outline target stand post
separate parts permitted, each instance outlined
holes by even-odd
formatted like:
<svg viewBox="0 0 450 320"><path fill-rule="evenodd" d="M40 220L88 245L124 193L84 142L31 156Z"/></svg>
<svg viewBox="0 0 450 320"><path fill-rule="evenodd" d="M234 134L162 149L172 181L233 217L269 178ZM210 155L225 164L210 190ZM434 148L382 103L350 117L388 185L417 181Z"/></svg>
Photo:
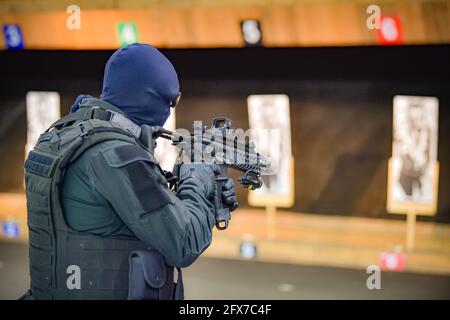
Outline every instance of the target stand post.
<svg viewBox="0 0 450 320"><path fill-rule="evenodd" d="M418 215L431 216L435 215L437 208L438 185L439 169L439 162L435 162L432 169L433 175L432 174L433 195L431 201L427 202L428 203L410 200L408 201L401 201L394 199L393 192L394 175L393 172L393 159L390 157L388 164L388 179L387 206L386 208L388 213L395 214L406 214L406 249L410 252L414 251L415 243L415 237L416 221Z"/></svg>

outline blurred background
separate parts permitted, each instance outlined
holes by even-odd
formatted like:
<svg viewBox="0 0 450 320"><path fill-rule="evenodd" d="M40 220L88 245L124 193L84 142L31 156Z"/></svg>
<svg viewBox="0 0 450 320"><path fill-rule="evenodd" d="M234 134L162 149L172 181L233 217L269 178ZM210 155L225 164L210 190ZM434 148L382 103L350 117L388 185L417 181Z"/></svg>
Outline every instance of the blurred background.
<svg viewBox="0 0 450 320"><path fill-rule="evenodd" d="M26 209L24 191L23 164L33 125L29 115L40 113L45 117L51 111L33 104L33 94L53 92L47 101L63 116L67 113L78 94L100 95L104 64L115 49L138 41L156 46L172 61L179 75L183 97L176 109L175 127L191 129L194 119L209 125L214 116L228 116L237 127L246 129L252 126L252 117L264 114L263 105L274 105L286 122L284 141L290 145L278 155L288 163L283 173L285 188L281 191L276 188L266 189L250 199L244 188L237 187L240 208L233 214L230 227L225 231L215 231L213 244L197 262L185 270L186 298L198 299L450 299L450 1L415 0L411 1L204 0L100 0L90 1L0 0L0 156L0 299L16 299L29 287ZM381 269L381 288L374 288L367 284L374 266ZM422 112L414 124L402 120L410 107ZM421 166L414 155L421 152L427 160Z"/></svg>

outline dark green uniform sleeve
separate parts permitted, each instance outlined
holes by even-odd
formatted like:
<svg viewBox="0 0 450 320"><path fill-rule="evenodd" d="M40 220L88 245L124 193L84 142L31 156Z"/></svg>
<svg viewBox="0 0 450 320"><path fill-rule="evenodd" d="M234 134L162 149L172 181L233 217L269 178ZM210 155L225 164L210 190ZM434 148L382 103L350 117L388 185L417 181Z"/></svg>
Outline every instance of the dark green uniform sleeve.
<svg viewBox="0 0 450 320"><path fill-rule="evenodd" d="M212 238L212 229L214 225L214 208L211 202L205 197L203 187L199 181L193 178L188 179L181 185L176 194L169 190L165 178L159 171L156 165L152 154L137 146L124 143L117 143L112 147L104 150L93 157L88 168L92 186L105 197L127 226L137 237L162 254L166 258L166 263L172 266L185 267L189 265L210 245Z"/></svg>

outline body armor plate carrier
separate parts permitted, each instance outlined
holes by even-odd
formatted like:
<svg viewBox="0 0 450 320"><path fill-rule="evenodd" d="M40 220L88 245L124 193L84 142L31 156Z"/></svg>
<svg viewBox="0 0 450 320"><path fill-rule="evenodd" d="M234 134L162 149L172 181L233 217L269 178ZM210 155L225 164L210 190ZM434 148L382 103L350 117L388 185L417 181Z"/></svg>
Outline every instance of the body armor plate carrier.
<svg viewBox="0 0 450 320"><path fill-rule="evenodd" d="M121 140L144 147L133 132L117 123L110 121L111 115L116 113L94 106L87 106L60 119L41 135L34 149L30 152L25 164L25 176L28 214L31 293L32 299L124 299L128 298L141 299L181 299L183 293L180 270L177 284L173 283L173 268L165 265L162 256L158 253L149 249L143 242L136 238L101 237L96 235L78 232L70 228L65 220L60 200L60 189L66 168L90 147L107 140ZM134 281L145 281L145 283L131 283ZM71 277L77 273L80 279ZM99 103L105 102L95 99Z"/></svg>

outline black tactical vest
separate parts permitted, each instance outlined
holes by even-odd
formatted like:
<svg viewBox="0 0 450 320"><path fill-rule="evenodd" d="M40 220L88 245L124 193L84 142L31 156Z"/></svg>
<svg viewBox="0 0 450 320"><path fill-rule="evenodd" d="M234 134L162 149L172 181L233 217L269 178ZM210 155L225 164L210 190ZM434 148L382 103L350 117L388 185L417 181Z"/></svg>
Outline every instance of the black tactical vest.
<svg viewBox="0 0 450 320"><path fill-rule="evenodd" d="M25 164L25 175L29 233L29 246L31 290L34 299L127 299L129 287L129 257L131 252L148 249L146 245L136 238L102 237L78 232L70 228L65 220L60 200L60 191L66 168L90 147L107 140L121 140L142 146L136 137L136 133L124 130L124 126L110 121L101 120L99 116L105 114L105 109L83 107L78 111L60 119L41 135L34 149L30 152ZM155 285L160 287L164 286L162 276L156 275L153 279L159 279ZM164 277L168 271L164 270ZM77 278L77 273L82 276Z"/></svg>

